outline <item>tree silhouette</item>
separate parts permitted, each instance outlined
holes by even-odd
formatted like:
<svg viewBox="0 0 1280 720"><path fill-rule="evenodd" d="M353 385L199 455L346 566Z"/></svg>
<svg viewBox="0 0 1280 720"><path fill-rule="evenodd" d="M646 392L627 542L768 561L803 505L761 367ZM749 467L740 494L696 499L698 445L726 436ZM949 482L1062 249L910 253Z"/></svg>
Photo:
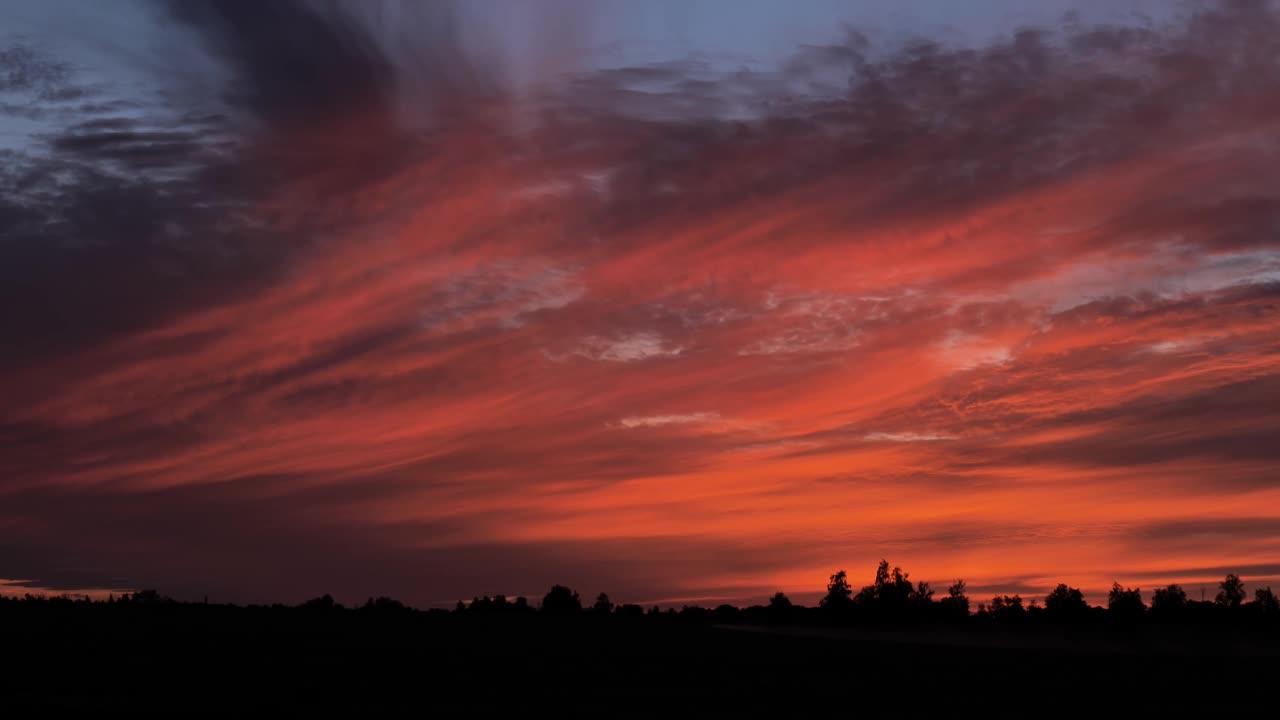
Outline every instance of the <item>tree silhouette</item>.
<svg viewBox="0 0 1280 720"><path fill-rule="evenodd" d="M636 618L643 617L645 613L643 606L636 604L621 604L614 607L614 614L620 617L629 617Z"/></svg>
<svg viewBox="0 0 1280 720"><path fill-rule="evenodd" d="M473 614L508 614L518 612L526 612L530 609L526 598L520 597L510 602L504 594L497 594L491 598L490 596L476 597L468 604L459 601L454 612L465 612Z"/></svg>
<svg viewBox="0 0 1280 720"><path fill-rule="evenodd" d="M129 602L147 604L154 604L169 603L174 602L170 599L163 596L154 589L147 589L135 592L132 595L126 594L122 596L122 601ZM331 607L333 600L327 593L323 598L327 598ZM318 598L310 602L315 602L322 599Z"/></svg>
<svg viewBox="0 0 1280 720"><path fill-rule="evenodd" d="M994 617L1001 618L1019 617L1025 613L1025 608L1023 604L1023 600L1020 595L1006 595L993 597L988 606L988 610Z"/></svg>
<svg viewBox="0 0 1280 720"><path fill-rule="evenodd" d="M966 592L966 582L962 579L958 579L949 587L947 596L940 600L940 605L944 608L947 615L954 617L968 617L970 605Z"/></svg>
<svg viewBox="0 0 1280 720"><path fill-rule="evenodd" d="M541 611L547 614L556 615L568 615L580 613L582 609L581 602L578 593L563 585L554 585L542 600Z"/></svg>
<svg viewBox="0 0 1280 720"><path fill-rule="evenodd" d="M915 604L925 606L932 602L934 591L928 582L923 581L919 581L916 585L915 589L912 593L911 598Z"/></svg>
<svg viewBox="0 0 1280 720"><path fill-rule="evenodd" d="M381 596L377 598L368 598L366 602L360 609L365 612L379 612L383 613L394 612L405 612L409 609L402 603L389 597Z"/></svg>
<svg viewBox="0 0 1280 720"><path fill-rule="evenodd" d="M1088 605L1079 589L1070 587L1064 583L1059 585L1045 597L1044 602L1045 610L1060 618L1073 617L1078 617L1088 611Z"/></svg>
<svg viewBox="0 0 1280 720"><path fill-rule="evenodd" d="M712 612L715 622L723 624L737 622L741 611L736 606L725 603L717 606Z"/></svg>
<svg viewBox="0 0 1280 720"><path fill-rule="evenodd" d="M1280 601L1273 592L1270 586L1264 588L1260 588L1255 591L1255 599L1254 603L1258 610L1268 615L1272 615L1280 613Z"/></svg>
<svg viewBox="0 0 1280 720"><path fill-rule="evenodd" d="M882 612L901 614L917 599L917 588L910 581L907 573L896 567L890 568L889 563L882 559L878 566L873 584L862 588L854 600L857 604L867 606ZM930 598L932 594L926 583L921 583L920 592L927 592Z"/></svg>
<svg viewBox="0 0 1280 720"><path fill-rule="evenodd" d="M331 595L326 594L324 595L307 601L301 605L301 608L310 611L331 611L337 609L342 609L341 605L337 604Z"/></svg>
<svg viewBox="0 0 1280 720"><path fill-rule="evenodd" d="M846 570L841 569L830 576L826 594L819 603L821 607L834 610L844 609L851 605L852 589L848 582Z"/></svg>
<svg viewBox="0 0 1280 720"><path fill-rule="evenodd" d="M1171 584L1164 588L1159 588L1154 591L1151 602L1151 609L1155 612L1171 612L1184 608L1188 602L1187 596L1183 588L1177 584Z"/></svg>
<svg viewBox="0 0 1280 720"><path fill-rule="evenodd" d="M1147 609L1143 602L1139 588L1125 588L1118 583L1114 583L1108 597L1108 610L1118 617L1131 618L1140 615Z"/></svg>
<svg viewBox="0 0 1280 720"><path fill-rule="evenodd" d="M613 609L613 605L606 593L600 592L592 608L593 611L600 614L609 614Z"/></svg>
<svg viewBox="0 0 1280 720"><path fill-rule="evenodd" d="M767 609L769 622L778 623L786 622L790 617L793 611L793 605L790 599L782 592L778 591L769 599Z"/></svg>
<svg viewBox="0 0 1280 720"><path fill-rule="evenodd" d="M1246 596L1243 583L1239 576L1233 573L1226 575L1223 581L1219 585L1219 591L1215 598L1215 603L1221 606L1230 607L1236 607L1240 606Z"/></svg>

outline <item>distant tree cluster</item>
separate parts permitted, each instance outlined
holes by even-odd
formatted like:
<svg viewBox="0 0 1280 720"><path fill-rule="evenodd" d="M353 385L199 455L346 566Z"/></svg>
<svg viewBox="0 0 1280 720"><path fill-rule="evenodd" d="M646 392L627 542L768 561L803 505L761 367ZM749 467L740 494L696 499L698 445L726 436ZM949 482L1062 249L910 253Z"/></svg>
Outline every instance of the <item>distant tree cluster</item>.
<svg viewBox="0 0 1280 720"><path fill-rule="evenodd" d="M846 571L840 570L830 576L825 594L818 605L832 618L857 614L882 620L902 619L927 613L954 616L968 615L969 603L963 580L958 580L949 588L947 597L934 601L935 592L927 582L912 583L907 572L882 560L878 566L872 583L863 587L855 594L848 580Z"/></svg>
<svg viewBox="0 0 1280 720"><path fill-rule="evenodd" d="M779 590L764 605L739 608L725 603L716 607L646 608L637 604L617 604L603 591L586 607L577 591L563 585L553 585L536 606L523 596L510 599L504 595L476 597L469 602L458 601L452 613L434 609L426 614L476 617L619 618L666 617L699 623L783 625L790 624L898 624L927 622L1018 623L1039 620L1056 623L1103 622L1129 624L1149 619L1154 622L1196 622L1238 619L1280 622L1280 603L1270 587L1257 588L1250 602L1242 579L1234 573L1224 576L1212 601L1191 601L1183 588L1176 584L1154 589L1148 606L1140 589L1113 583L1105 607L1091 607L1080 589L1061 583L1043 597L1027 601L1019 594L999 594L973 608L963 578L952 582L944 595L938 596L928 582L912 582L907 572L882 560L877 567L872 581L855 592L844 569L831 574L817 607L801 607ZM148 611L208 604L177 602L152 590L144 590L97 602L82 597L26 595L21 598L0 596L0 606L134 608ZM402 617L421 612L389 597L370 598L363 604L348 609L327 594L290 608L276 604L276 610L291 609L316 619L350 612L371 617Z"/></svg>
<svg viewBox="0 0 1280 720"><path fill-rule="evenodd" d="M454 610L459 613L484 614L515 614L531 612L535 609L529 604L527 597L519 596L510 601L505 595L499 594L491 598L487 596L474 598L470 603L458 602Z"/></svg>
<svg viewBox="0 0 1280 720"><path fill-rule="evenodd" d="M1043 609L1037 608L1034 599L1029 607L1024 607L1020 595L997 596L987 604L980 604L978 614L1005 618L1018 617L1025 613L1042 612L1049 619L1060 621L1082 621L1101 612L1111 621L1132 622L1146 616L1166 620L1195 616L1203 620L1215 613L1218 618L1226 611L1247 613L1251 617L1274 619L1280 617L1280 604L1269 586L1257 589L1253 603L1245 602L1246 594L1243 581L1237 574L1227 574L1219 584L1219 591L1212 602L1192 602L1181 585L1173 584L1153 590L1150 606L1145 603L1140 588L1130 588L1114 582L1109 592L1105 609L1092 607L1087 603L1081 590L1061 583L1045 597Z"/></svg>
<svg viewBox="0 0 1280 720"><path fill-rule="evenodd" d="M1106 608L1090 606L1081 590L1061 583L1043 597L1026 600L1019 594L1001 594L977 605L975 620L1009 622L1032 618L1061 623L1076 623L1105 618L1108 622L1133 623L1147 616L1160 620L1224 618L1224 613L1241 613L1243 618L1280 619L1280 604L1269 586L1256 589L1253 602L1246 602L1244 583L1237 574L1228 574L1219 584L1219 591L1212 602L1190 602L1183 588L1175 584L1155 590L1149 607L1144 601L1141 589L1114 584L1108 593ZM877 568L873 582L855 593L844 569L831 574L818 608L825 620L843 622L891 622L941 620L957 621L971 617L966 581L957 579L949 588L946 595L938 598L927 582L911 583L908 573L882 559ZM787 614L794 618L805 609L796 608L780 593L770 601L770 617L775 619Z"/></svg>

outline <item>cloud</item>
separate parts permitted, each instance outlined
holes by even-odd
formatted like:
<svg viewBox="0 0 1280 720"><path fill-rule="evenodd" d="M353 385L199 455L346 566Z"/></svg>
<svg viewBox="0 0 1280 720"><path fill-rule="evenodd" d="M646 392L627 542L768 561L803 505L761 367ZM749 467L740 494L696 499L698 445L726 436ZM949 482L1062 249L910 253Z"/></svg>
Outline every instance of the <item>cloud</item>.
<svg viewBox="0 0 1280 720"><path fill-rule="evenodd" d="M872 441L905 442L930 442L942 440L955 440L955 436L931 433L919 433L909 432L895 433L873 432L863 436L863 440Z"/></svg>
<svg viewBox="0 0 1280 720"><path fill-rule="evenodd" d="M428 604L489 592L532 593L564 581L638 600L817 592L833 568L871 567L884 555L924 579L965 577L984 591L1173 578L1238 565L1263 571L1276 551L1265 535L1280 507L1272 416L1280 354L1276 49L1280 17L1263 3L1208 4L1164 25L1030 29L971 49L927 41L885 46L866 41L802 49L780 68L725 73L695 62L577 73L540 91L508 92L498 62L468 40L452 10L288 3L162 3L160 45L186 48L145 71L148 90L126 97L83 79L37 48L0 55L7 91L53 122L0 166L0 307L0 395L0 568L34 586L58 589L156 587L174 594L256 600L389 594Z"/></svg>
<svg viewBox="0 0 1280 720"><path fill-rule="evenodd" d="M593 336L584 339L577 353L593 359L612 362L632 362L657 357L670 357L680 355L684 348L677 346L670 346L660 335L650 332L639 332L618 338L608 338Z"/></svg>
<svg viewBox="0 0 1280 720"><path fill-rule="evenodd" d="M15 45L0 50L0 93L7 94L34 96L37 100L55 100L71 95L69 83L70 70L66 64L54 60L25 45Z"/></svg>
<svg viewBox="0 0 1280 720"><path fill-rule="evenodd" d="M618 422L625 428L651 427L659 427L669 425L696 424L704 424L720 420L718 413L701 412L697 413L670 415L660 415L639 417L635 416L624 418Z"/></svg>

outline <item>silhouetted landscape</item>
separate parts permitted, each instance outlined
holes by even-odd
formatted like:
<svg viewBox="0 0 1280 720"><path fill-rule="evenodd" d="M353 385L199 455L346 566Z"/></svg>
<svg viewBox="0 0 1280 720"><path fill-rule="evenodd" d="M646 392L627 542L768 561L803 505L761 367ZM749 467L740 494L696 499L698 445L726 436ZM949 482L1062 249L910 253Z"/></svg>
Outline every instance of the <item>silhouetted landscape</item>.
<svg viewBox="0 0 1280 720"><path fill-rule="evenodd" d="M1280 244L1280 0L0 0L0 720L50 715L572 717L1150 716L1275 717L1280 700Z"/></svg>
<svg viewBox="0 0 1280 720"><path fill-rule="evenodd" d="M940 593L884 561L870 584L855 591L843 569L833 574L819 605L804 608L779 591L762 605L664 608L612 603L604 592L591 601L558 584L540 599L480 597L448 609L417 610L385 596L348 608L326 595L295 606L234 605L174 601L151 589L102 600L36 596L0 599L0 647L9 669L5 674L5 708L27 709L215 712L340 710L362 712L406 710L468 714L543 710L574 715L642 717L678 709L719 716L772 709L785 714L805 709L883 707L916 715L982 704L984 711L1005 714L1035 700L1059 707L1216 710L1266 706L1280 656L1280 607L1269 586L1246 595L1241 577L1226 575L1212 600L1194 601L1176 584L1147 593L1115 584L1104 607L1089 606L1080 590L1062 584L1042 598L1003 595L976 602L961 579Z"/></svg>

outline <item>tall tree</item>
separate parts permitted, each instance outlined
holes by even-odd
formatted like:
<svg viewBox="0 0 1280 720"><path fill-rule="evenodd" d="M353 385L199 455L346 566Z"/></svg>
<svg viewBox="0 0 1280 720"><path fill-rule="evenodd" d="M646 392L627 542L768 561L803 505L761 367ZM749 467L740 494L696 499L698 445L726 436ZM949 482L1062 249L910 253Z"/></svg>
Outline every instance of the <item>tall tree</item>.
<svg viewBox="0 0 1280 720"><path fill-rule="evenodd" d="M958 579L948 588L947 596L940 600L940 605L944 608L947 615L957 617L967 617L969 613L970 603L966 593L967 587L964 579Z"/></svg>
<svg viewBox="0 0 1280 720"><path fill-rule="evenodd" d="M1215 598L1215 603L1221 606L1230 607L1239 607L1246 596L1243 582L1238 575L1232 573L1226 575L1219 585L1219 591Z"/></svg>
<svg viewBox="0 0 1280 720"><path fill-rule="evenodd" d="M830 576L826 594L819 603L821 607L833 609L843 609L851 604L852 589L848 582L846 570L841 569Z"/></svg>

